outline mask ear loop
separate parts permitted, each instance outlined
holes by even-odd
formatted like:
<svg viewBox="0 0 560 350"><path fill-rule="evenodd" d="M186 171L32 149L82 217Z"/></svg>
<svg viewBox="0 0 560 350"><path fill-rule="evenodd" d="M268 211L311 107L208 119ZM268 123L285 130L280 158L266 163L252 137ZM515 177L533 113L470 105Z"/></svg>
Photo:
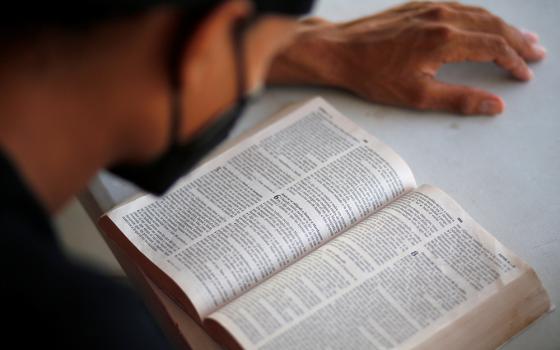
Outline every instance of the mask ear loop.
<svg viewBox="0 0 560 350"><path fill-rule="evenodd" d="M249 27L254 21L254 17L239 19L235 24L233 32L233 50L237 77L236 81L237 81L236 87L237 91L236 102L244 100L247 88L246 63L246 57L244 35Z"/></svg>

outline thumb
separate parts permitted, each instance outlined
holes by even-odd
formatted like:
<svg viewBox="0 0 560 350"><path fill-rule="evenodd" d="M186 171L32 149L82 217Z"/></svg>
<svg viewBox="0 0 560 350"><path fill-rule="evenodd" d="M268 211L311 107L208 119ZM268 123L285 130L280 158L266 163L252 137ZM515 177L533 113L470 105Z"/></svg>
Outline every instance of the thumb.
<svg viewBox="0 0 560 350"><path fill-rule="evenodd" d="M426 99L425 104L426 109L440 110L455 113L459 113L465 115L496 115L502 112L505 106L504 101L498 96L486 91L466 86L448 84L435 80L431 80L422 86L426 90L423 95Z"/></svg>

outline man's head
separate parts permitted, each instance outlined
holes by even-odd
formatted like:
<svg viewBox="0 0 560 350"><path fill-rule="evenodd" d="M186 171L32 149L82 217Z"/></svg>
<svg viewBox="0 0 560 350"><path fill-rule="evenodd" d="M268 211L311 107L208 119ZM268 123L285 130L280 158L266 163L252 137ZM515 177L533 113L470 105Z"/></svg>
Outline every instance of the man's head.
<svg viewBox="0 0 560 350"><path fill-rule="evenodd" d="M207 14L185 12L179 22L176 38L171 45L172 49L170 71L174 100L172 104L172 144L164 154L148 164L136 165L125 164L111 170L134 183L149 191L160 194L226 137L243 109L246 95L260 88L270 62L276 53L291 37L295 31L296 23L292 11L299 11L303 3L286 1L280 3L273 1L257 2L252 9L243 1L220 2L216 7L203 9ZM190 120L183 118L186 110Z"/></svg>
<svg viewBox="0 0 560 350"><path fill-rule="evenodd" d="M0 140L3 148L15 158L24 173L42 197L48 197L58 179L47 180L45 168L54 162L60 166L67 160L83 153L82 165L74 169L76 178L84 177L80 169L88 169L91 177L91 166L101 167L124 163L139 164L156 160L170 148L171 142L186 143L210 126L242 96L261 87L272 57L295 35L297 15L308 10L312 1L210 0L126 0L73 2L60 0L29 5L9 17L4 13L0 27L0 47L3 59L0 63L0 106L5 114L0 117ZM233 33L248 19L252 19L237 42ZM42 149L53 148L49 154L38 152L41 146L33 142L42 142ZM174 106L178 108L180 121L173 121ZM239 91L239 81L244 81L244 91Z"/></svg>

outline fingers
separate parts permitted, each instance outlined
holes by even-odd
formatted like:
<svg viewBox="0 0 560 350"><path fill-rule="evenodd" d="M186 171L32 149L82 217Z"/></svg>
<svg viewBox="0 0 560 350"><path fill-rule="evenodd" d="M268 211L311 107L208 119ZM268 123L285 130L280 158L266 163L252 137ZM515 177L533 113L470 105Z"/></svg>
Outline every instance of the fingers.
<svg viewBox="0 0 560 350"><path fill-rule="evenodd" d="M520 30L512 26L506 25L504 30L505 34L504 36L510 45L528 62L541 61L546 55L546 50L543 46L539 44L539 38L537 34L527 31Z"/></svg>
<svg viewBox="0 0 560 350"><path fill-rule="evenodd" d="M498 17L486 11L466 14L468 13L460 12L456 13L457 19L457 26L462 29L477 33L495 34L501 37L525 60L529 62L542 60L546 54L546 50L543 46L539 44L539 38L537 34L527 31L520 30L508 24Z"/></svg>
<svg viewBox="0 0 560 350"><path fill-rule="evenodd" d="M534 44L539 42L540 38L537 33L531 32L523 28L519 29L519 30L529 43Z"/></svg>
<svg viewBox="0 0 560 350"><path fill-rule="evenodd" d="M469 5L465 5L458 2L413 2L406 6L402 6L402 11L409 13L414 13L414 16L436 23L451 25L456 28L478 33L494 34L503 37L514 50L525 60L529 62L542 60L546 55L546 50L543 46L539 44L539 37L534 33L516 28L482 7L478 7Z"/></svg>
<svg viewBox="0 0 560 350"><path fill-rule="evenodd" d="M487 62L494 62L509 72L518 79L524 81L529 80L533 77L533 73L524 60L508 43L505 39L497 35L462 31L457 31L453 33L450 44L446 45L443 50L442 63L459 62L464 61Z"/></svg>
<svg viewBox="0 0 560 350"><path fill-rule="evenodd" d="M429 79L421 83L422 95L424 100L421 103L414 106L422 109L447 111L453 113L457 113L465 115L487 115L492 116L501 113L504 109L505 105L502 99L498 96L486 91L466 86L447 84L433 79Z"/></svg>

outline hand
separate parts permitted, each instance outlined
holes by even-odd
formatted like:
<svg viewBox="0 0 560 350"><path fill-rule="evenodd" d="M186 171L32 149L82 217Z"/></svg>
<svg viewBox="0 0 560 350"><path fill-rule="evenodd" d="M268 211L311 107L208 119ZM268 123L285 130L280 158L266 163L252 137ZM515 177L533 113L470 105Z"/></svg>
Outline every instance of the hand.
<svg viewBox="0 0 560 350"><path fill-rule="evenodd" d="M494 62L508 71L517 79L524 81L532 79L532 72L525 62L543 60L546 50L538 44L537 34L520 31L484 9L455 3L411 2L375 15L344 23L334 23L315 18L303 22L298 38L272 63L269 81L273 83L301 83L341 87L374 102L426 110L444 110L468 115L477 114L494 115L503 111L504 104L501 98L489 92L471 87L447 84L435 79L436 72L443 64L463 61Z"/></svg>

